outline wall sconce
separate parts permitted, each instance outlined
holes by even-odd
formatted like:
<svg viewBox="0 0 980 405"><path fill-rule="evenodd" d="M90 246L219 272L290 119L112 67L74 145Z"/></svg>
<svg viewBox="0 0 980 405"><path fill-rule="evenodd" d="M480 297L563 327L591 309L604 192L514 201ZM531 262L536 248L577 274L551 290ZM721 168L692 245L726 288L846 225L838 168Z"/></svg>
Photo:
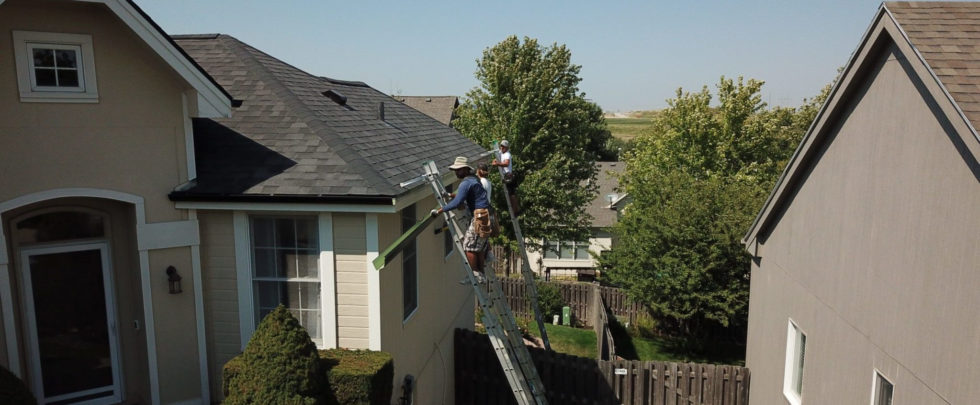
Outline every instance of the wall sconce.
<svg viewBox="0 0 980 405"><path fill-rule="evenodd" d="M177 294L182 292L181 285L181 277L174 266L167 266L166 273L168 277L168 281L169 291L170 294Z"/></svg>

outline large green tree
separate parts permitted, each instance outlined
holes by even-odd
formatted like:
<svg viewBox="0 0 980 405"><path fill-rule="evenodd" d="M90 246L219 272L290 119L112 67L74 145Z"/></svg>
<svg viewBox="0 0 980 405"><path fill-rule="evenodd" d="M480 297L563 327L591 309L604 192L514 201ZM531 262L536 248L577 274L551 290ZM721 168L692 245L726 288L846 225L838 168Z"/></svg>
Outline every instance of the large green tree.
<svg viewBox="0 0 980 405"><path fill-rule="evenodd" d="M458 111L454 125L462 134L489 149L496 140L508 139L513 156L515 177L522 206L521 224L526 238L560 240L585 240L591 220L584 210L595 195L596 160L602 154L610 135L605 126L600 108L585 98L585 94L578 90L580 66L571 63L571 52L563 45L540 46L535 39L511 36L492 47L486 49L477 64L476 76L481 84L468 92ZM499 179L495 177L494 206L502 213L507 211ZM502 221L506 227L510 221Z"/></svg>
<svg viewBox="0 0 980 405"><path fill-rule="evenodd" d="M712 105L712 95L706 86L700 92L688 93L678 90L676 96L655 120L653 131L637 138L636 147L625 156L626 168L620 179L620 187L633 198L614 230L618 242L612 252L599 258L608 276L626 289L631 296L648 306L665 327L695 338L707 338L720 332L740 335L747 318L749 275L749 257L739 242L817 111L829 88L814 100L806 100L800 108L767 108L759 96L763 81L722 78L717 86L717 105Z"/></svg>

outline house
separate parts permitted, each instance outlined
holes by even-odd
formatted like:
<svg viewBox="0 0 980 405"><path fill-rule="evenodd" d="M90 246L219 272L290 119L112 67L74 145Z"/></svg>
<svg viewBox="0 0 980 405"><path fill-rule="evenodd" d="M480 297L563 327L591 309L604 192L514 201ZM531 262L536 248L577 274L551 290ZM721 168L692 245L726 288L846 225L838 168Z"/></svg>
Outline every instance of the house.
<svg viewBox="0 0 980 405"><path fill-rule="evenodd" d="M412 375L415 403L439 403L453 396L453 328L473 326L472 290L458 284L460 263L440 234L425 233L395 263L378 273L370 260L436 203L426 185L403 190L398 184L419 175L421 161L432 160L444 168L459 154L476 160L484 151L455 131L363 84L313 76L226 35L169 36L129 0L56 1L0 0L0 357L0 364L25 380L42 403L200 404L220 401L221 365L242 350L262 315L280 303L289 307L321 348L339 347L388 351L395 358L395 387L400 396L403 378Z"/></svg>
<svg viewBox="0 0 980 405"><path fill-rule="evenodd" d="M451 126L451 122L456 116L455 112L459 104L458 97L454 96L393 96L396 100L425 114L448 126Z"/></svg>
<svg viewBox="0 0 980 405"><path fill-rule="evenodd" d="M753 257L746 365L752 370L751 401L756 404L921 404L974 403L980 395L978 360L980 356L980 329L977 322L980 281L980 163L980 75L980 3L884 2L743 242Z"/></svg>
<svg viewBox="0 0 980 405"><path fill-rule="evenodd" d="M532 268L540 275L549 279L553 277L590 280L596 277L596 261L590 253L600 254L613 246L613 236L610 229L618 220L621 211L629 202L629 196L618 189L618 175L624 170L625 162L597 162L598 173L596 179L598 187L598 193L585 211L594 218L591 225L591 236L588 241L537 241L545 247L544 251L528 251L528 259Z"/></svg>

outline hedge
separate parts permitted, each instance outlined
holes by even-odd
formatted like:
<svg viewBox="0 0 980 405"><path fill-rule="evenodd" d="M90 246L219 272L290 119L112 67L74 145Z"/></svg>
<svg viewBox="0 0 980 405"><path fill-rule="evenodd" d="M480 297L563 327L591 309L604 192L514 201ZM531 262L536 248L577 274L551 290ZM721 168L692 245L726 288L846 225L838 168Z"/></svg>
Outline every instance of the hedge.
<svg viewBox="0 0 980 405"><path fill-rule="evenodd" d="M327 376L329 390L326 404L367 404L376 405L389 404L392 397L394 372L392 357L387 352L359 350L332 349L320 351L321 358L329 370Z"/></svg>
<svg viewBox="0 0 980 405"><path fill-rule="evenodd" d="M0 404L9 405L37 405L37 401L30 391L26 384L10 371L0 366Z"/></svg>

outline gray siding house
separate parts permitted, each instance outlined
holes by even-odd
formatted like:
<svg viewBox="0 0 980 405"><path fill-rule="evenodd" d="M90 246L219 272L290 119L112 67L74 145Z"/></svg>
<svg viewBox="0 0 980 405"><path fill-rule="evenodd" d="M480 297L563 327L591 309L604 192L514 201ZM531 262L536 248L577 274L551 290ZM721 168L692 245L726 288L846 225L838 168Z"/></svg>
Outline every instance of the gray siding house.
<svg viewBox="0 0 980 405"><path fill-rule="evenodd" d="M743 241L753 257L746 364L753 372L750 400L755 404L968 404L980 399L980 323L980 248L980 139L976 130L980 121L980 3L890 3L883 3L823 107Z"/></svg>

